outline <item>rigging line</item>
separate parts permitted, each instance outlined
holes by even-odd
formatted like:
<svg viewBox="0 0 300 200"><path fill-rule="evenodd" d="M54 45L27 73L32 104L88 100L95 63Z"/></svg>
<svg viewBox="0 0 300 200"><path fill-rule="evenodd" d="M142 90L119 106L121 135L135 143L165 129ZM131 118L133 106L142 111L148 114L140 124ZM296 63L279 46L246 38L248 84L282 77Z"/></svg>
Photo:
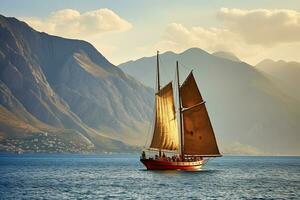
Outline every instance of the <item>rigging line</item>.
<svg viewBox="0 0 300 200"><path fill-rule="evenodd" d="M146 140L144 145L143 148L146 148L147 145L149 140L149 137L152 127L153 116L152 115L152 120L149 121L149 125L147 129Z"/></svg>
<svg viewBox="0 0 300 200"><path fill-rule="evenodd" d="M176 120L177 125L178 137L178 143L179 147L178 152L180 154L182 153L181 148L182 150L182 145L183 145L181 133L182 130L180 130L181 128L181 120L180 122L181 116L180 118L181 112L179 111L180 105L181 107L181 102L179 101L180 97L180 88L177 86L181 86L180 85L179 75L176 73L179 73L179 65L178 68L178 72L177 70L177 66L176 69L174 72L174 82L176 82L176 88L178 88L174 91L176 91L176 102L177 106L176 111L177 122ZM176 64L177 65L178 61Z"/></svg>
<svg viewBox="0 0 300 200"><path fill-rule="evenodd" d="M184 65L180 64L180 68L181 67L186 70L190 71L195 70L195 68L191 68L187 67ZM197 68L196 69L197 71Z"/></svg>
<svg viewBox="0 0 300 200"><path fill-rule="evenodd" d="M170 68L170 65L168 65L167 61L162 58L164 56L160 56L159 58L160 66L160 70L162 75L163 75L165 76L161 76L165 78L161 78L161 82L163 86L167 84L167 83L171 81L170 79L169 81L170 76L169 75L172 68ZM163 55L162 53L161 55Z"/></svg>
<svg viewBox="0 0 300 200"><path fill-rule="evenodd" d="M151 132L153 132L152 129L153 131L154 127L153 125L155 121L155 116L154 118L155 114L154 111L155 113L155 105L153 111L152 120L148 123L150 123L148 127L147 133L146 140L144 147L145 149L147 145L148 147L148 144L150 137ZM150 143L149 146L151 145Z"/></svg>
<svg viewBox="0 0 300 200"><path fill-rule="evenodd" d="M177 89L174 88L174 92L175 90L174 94L174 98L175 102L179 102L177 100L178 93ZM174 87L176 83L177 85L176 78L176 73L174 70L174 75L173 82L172 80ZM175 108L176 113L177 111L177 109Z"/></svg>
<svg viewBox="0 0 300 200"><path fill-rule="evenodd" d="M192 71L201 72L199 68L200 67L193 67L191 68L184 65L180 65L180 67L182 67L184 69L190 71L188 72Z"/></svg>
<svg viewBox="0 0 300 200"><path fill-rule="evenodd" d="M156 110L156 91L158 87L157 75L156 77L155 85L154 98L154 103L152 117L151 115L152 119L150 121L150 125L148 127L146 141L144 147L145 149L147 145L148 146L149 139L150 141L153 137L154 130L155 126ZM152 136L150 139L150 135L152 131ZM151 144L150 142L149 147Z"/></svg>
<svg viewBox="0 0 300 200"><path fill-rule="evenodd" d="M158 83L158 76L157 75L158 71L156 70L158 69L157 67L155 71L154 69L155 78L156 82L155 80L155 93L154 93L155 95L157 91L158 93L158 86L159 88ZM159 59L159 57L157 58ZM159 61L159 62L160 62L161 61ZM157 66L157 63L156 64ZM161 85L161 84L160 83L160 85Z"/></svg>
<svg viewBox="0 0 300 200"><path fill-rule="evenodd" d="M173 98L174 102L175 116L176 120L177 118L177 107L178 109L177 102L178 102L177 95L178 91L177 93L177 89L174 88L173 93L175 94L173 96L174 100ZM174 82L173 80L174 87L176 83L177 84L177 82L175 82L176 73L175 75L174 73L174 80L173 78ZM177 125L177 120L176 123Z"/></svg>
<svg viewBox="0 0 300 200"><path fill-rule="evenodd" d="M160 67L160 71L161 73L159 74L167 74L165 72L165 68L163 67L164 65L164 63L161 57L162 54L161 54L158 59L159 59ZM165 82L166 81L162 80L162 75L160 80L161 82L160 86L161 85L162 86L165 86Z"/></svg>
<svg viewBox="0 0 300 200"><path fill-rule="evenodd" d="M176 70L174 70L174 74L173 81L172 81L174 86L174 97L173 95L174 101L175 117L176 127L177 131L178 145L178 150L179 152L180 137L178 129L178 105L179 107L178 102L178 90L176 88L178 87L175 87L177 84L176 74Z"/></svg>
<svg viewBox="0 0 300 200"><path fill-rule="evenodd" d="M163 122L163 116L162 118L163 113L161 109L162 109L163 105L163 100L161 96L159 95L158 94L158 98L157 102L159 105L159 117L156 116L156 121L158 118L159 122L159 130L162 134L164 131L164 127L162 126ZM161 57L161 53L160 56L158 58L159 65L160 67L159 66L160 73L161 75L164 74L163 71L163 65ZM160 78L160 84L164 89L165 85L162 80L162 78ZM165 137L161 142L163 142L159 145L162 145L164 142ZM159 76L161 77L163 76Z"/></svg>

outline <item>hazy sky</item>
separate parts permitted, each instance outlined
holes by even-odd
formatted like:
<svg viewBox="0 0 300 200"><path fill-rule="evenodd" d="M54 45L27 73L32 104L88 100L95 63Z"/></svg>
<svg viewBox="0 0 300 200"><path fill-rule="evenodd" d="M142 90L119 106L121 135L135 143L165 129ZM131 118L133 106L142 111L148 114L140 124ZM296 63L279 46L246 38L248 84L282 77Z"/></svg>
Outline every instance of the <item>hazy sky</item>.
<svg viewBox="0 0 300 200"><path fill-rule="evenodd" d="M7 16L13 16L25 21L38 30L65 37L83 39L90 42L115 65L125 61L155 54L156 50L180 52L191 47L198 47L210 52L223 50L232 52L244 61L255 64L265 58L300 61L300 1L296 0L277 1L273 0L253 0L237 1L221 0L217 1L207 0L202 1L198 0L173 1L161 0L142 1L138 0L91 0L87 1L81 0L28 0L24 1L14 0L0 0L0 14Z"/></svg>

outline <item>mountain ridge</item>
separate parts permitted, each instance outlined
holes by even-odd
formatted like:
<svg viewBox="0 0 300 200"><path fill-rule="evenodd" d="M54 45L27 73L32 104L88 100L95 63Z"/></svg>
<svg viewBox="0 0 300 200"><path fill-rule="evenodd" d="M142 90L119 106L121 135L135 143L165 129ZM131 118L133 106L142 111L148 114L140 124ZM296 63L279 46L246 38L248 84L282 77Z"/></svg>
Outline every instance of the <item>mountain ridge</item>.
<svg viewBox="0 0 300 200"><path fill-rule="evenodd" d="M16 19L0 16L0 79L2 87L1 94L2 100L1 104L3 108L0 114L11 117L19 115L22 119L19 123L27 124L32 126L30 133L30 140L26 140L25 129L16 130L9 120L4 120L0 126L2 150L14 148L23 151L46 151L50 149L54 151L52 141L62 140L54 143L60 151L114 151L125 151L137 149L132 146L140 143L139 134L146 134L144 129L147 125L152 111L150 107L153 100L150 98L153 92L112 64L89 43L81 40L67 39L38 32L31 28L27 24ZM34 143L37 136L48 145L43 146L40 142ZM21 145L25 141L26 145ZM64 149L64 145L69 147ZM11 108L20 108L14 110Z"/></svg>
<svg viewBox="0 0 300 200"><path fill-rule="evenodd" d="M224 51L218 51L213 53L212 54L212 55L222 58L233 61L237 62L241 62L241 60L236 56L232 53Z"/></svg>
<svg viewBox="0 0 300 200"><path fill-rule="evenodd" d="M221 150L224 149L228 152L232 143L236 143L239 148L246 147L239 152L244 152L251 149L256 149L259 154L288 155L286 154L299 155L300 151L295 141L299 139L299 133L300 109L299 102L295 98L291 98L286 91L274 84L273 77L261 72L257 67L254 67L244 62L237 62L223 58L219 58L202 50L192 49L192 50L165 56L164 53L160 54L160 74L162 85L175 78L175 61L179 60L181 83L192 68L196 79L197 83L203 96L206 100L206 104L210 115L212 123L216 131L216 136L221 147ZM126 72L150 87L155 85L155 67L156 58L154 56L119 65L119 67ZM148 78L141 77L142 72L147 72ZM272 138L272 143L269 143L270 138Z"/></svg>

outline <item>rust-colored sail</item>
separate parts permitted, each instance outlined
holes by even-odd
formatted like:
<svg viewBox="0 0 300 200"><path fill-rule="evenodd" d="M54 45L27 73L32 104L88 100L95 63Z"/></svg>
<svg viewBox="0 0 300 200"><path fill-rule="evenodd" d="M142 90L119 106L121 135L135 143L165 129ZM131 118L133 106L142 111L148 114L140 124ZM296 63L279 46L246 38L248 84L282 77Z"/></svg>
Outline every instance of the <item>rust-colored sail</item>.
<svg viewBox="0 0 300 200"><path fill-rule="evenodd" d="M216 141L213 129L210 121L206 107L196 83L192 71L180 88L180 93L182 101L183 113L183 121L184 129L183 127L184 139L184 153L188 155L200 155L215 156L220 155Z"/></svg>
<svg viewBox="0 0 300 200"><path fill-rule="evenodd" d="M150 146L150 148L169 150L178 150L179 146L178 131L177 127L175 109L173 95L173 91L172 82L170 82L156 94L155 99L155 122L153 136Z"/></svg>

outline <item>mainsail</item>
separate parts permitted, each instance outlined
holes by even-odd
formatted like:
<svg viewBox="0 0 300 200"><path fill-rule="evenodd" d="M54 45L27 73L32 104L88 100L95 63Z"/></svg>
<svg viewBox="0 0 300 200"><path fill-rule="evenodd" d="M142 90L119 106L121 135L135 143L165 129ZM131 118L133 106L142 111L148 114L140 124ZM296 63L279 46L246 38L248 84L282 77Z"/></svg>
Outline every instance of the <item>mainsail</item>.
<svg viewBox="0 0 300 200"><path fill-rule="evenodd" d="M185 155L197 155L216 156L220 155L218 147L216 141L213 129L208 115L206 107L196 83L192 72L191 72L180 88L180 93L182 102L183 122L184 145L183 146L184 150L183 151Z"/></svg>
<svg viewBox="0 0 300 200"><path fill-rule="evenodd" d="M175 108L173 96L173 91L172 82L171 82L158 91L155 96L155 121L152 140L149 148L168 150L174 151L179 149L179 145L178 132L176 120Z"/></svg>

